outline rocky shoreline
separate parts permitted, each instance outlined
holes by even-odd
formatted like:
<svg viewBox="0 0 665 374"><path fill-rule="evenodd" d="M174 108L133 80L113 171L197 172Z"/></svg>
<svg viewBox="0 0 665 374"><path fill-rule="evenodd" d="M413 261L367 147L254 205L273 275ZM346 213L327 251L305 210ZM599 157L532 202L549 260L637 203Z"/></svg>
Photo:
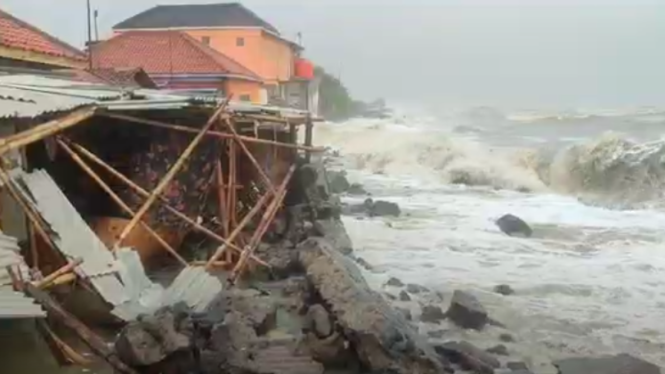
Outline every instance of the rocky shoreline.
<svg viewBox="0 0 665 374"><path fill-rule="evenodd" d="M152 316L143 316L125 327L115 342L115 351L120 359L141 373L185 374L250 373L274 374L357 373L411 373L580 374L657 374L661 372L657 366L625 354L613 356L573 358L542 365L522 360L515 347L515 337L497 320L493 318L474 294L458 289L450 297L416 284L407 284L396 278L390 278L381 292L372 289L365 279L360 268L371 269L371 264L355 257L351 241L340 219L341 214L365 215L369 217L401 214L392 207L377 214L376 201L371 200L355 211L343 206L335 194L344 193L367 195L361 187L342 182L339 174L333 175L334 183L329 183L331 175L320 167L308 166L318 181L315 185L303 185L308 204L292 208L288 230L272 242L263 244L256 253L273 267L269 273L256 273L242 282L224 289L203 313L194 313L181 304L160 310ZM485 345L475 345L465 340L450 338L449 326L487 337ZM500 285L495 292L505 295L511 295L510 286ZM428 325L426 333L420 333L422 324Z"/></svg>

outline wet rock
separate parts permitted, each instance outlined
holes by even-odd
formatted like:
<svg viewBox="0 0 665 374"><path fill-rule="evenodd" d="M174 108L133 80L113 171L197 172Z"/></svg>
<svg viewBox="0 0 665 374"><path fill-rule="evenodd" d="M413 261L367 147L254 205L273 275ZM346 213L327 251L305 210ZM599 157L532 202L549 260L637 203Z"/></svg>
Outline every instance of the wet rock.
<svg viewBox="0 0 665 374"><path fill-rule="evenodd" d="M368 209L368 215L371 217L392 216L396 217L400 216L401 212L400 208L398 204L386 201L379 200L375 201L372 201Z"/></svg>
<svg viewBox="0 0 665 374"><path fill-rule="evenodd" d="M449 319L462 328L481 330L488 322L488 316L486 310L474 296L464 291L456 290L453 295L450 306L446 314Z"/></svg>
<svg viewBox="0 0 665 374"><path fill-rule="evenodd" d="M404 283L400 280L394 277L392 277L387 281L386 285L394 287L403 287L404 285Z"/></svg>
<svg viewBox="0 0 665 374"><path fill-rule="evenodd" d="M500 362L490 354L475 346L465 341L459 342L449 342L435 346L435 350L441 355L445 357L454 363L461 365L463 369L472 371L479 374L493 374L495 369L500 367Z"/></svg>
<svg viewBox="0 0 665 374"><path fill-rule="evenodd" d="M394 295L386 292L386 293L383 294L388 298L388 299L393 301L397 300L397 297Z"/></svg>
<svg viewBox="0 0 665 374"><path fill-rule="evenodd" d="M661 374L661 370L655 365L627 354L620 354L612 356L603 356L594 358L590 357L571 358L557 361L553 363L557 368L560 374Z"/></svg>
<svg viewBox="0 0 665 374"><path fill-rule="evenodd" d="M508 343L515 342L515 338L510 334L506 333L503 333L499 335L499 339L503 342Z"/></svg>
<svg viewBox="0 0 665 374"><path fill-rule="evenodd" d="M526 363L519 361L515 362L508 362L506 366L509 369L515 371L524 370L528 370L528 365L527 367Z"/></svg>
<svg viewBox="0 0 665 374"><path fill-rule="evenodd" d="M115 350L120 360L132 366L149 366L159 363L169 356L178 352L190 350L193 346L192 331L188 324L187 315L181 313L173 307L159 309L154 315L143 316L136 321L129 323L120 333L115 342Z"/></svg>
<svg viewBox="0 0 665 374"><path fill-rule="evenodd" d="M504 356L508 356L509 354L507 347L504 345L500 344L495 346L488 349L487 350L488 353L491 353L497 355Z"/></svg>
<svg viewBox="0 0 665 374"><path fill-rule="evenodd" d="M351 254L353 251L352 242L342 222L336 219L329 219L327 220L317 220L314 225L314 229L317 234L321 236L337 250L346 255Z"/></svg>
<svg viewBox="0 0 665 374"><path fill-rule="evenodd" d="M445 319L446 316L440 307L432 305L423 306L421 316L420 318L422 322L429 323L437 323Z"/></svg>
<svg viewBox="0 0 665 374"><path fill-rule="evenodd" d="M501 284L503 285L498 285L494 287L494 292L505 296L511 295L515 293L515 291L509 285Z"/></svg>
<svg viewBox="0 0 665 374"><path fill-rule="evenodd" d="M532 233L532 230L528 224L520 218L511 214L506 214L500 218L495 222L498 227L507 235L512 236L531 237Z"/></svg>
<svg viewBox="0 0 665 374"><path fill-rule="evenodd" d="M344 336L337 332L335 332L330 336L323 339L319 339L311 333L307 334L303 342L302 350L308 352L312 358L328 367L338 367L347 366L349 362L354 360L353 355L348 348Z"/></svg>
<svg viewBox="0 0 665 374"><path fill-rule="evenodd" d="M349 187L346 192L351 195L368 195L368 193L361 184L357 183L352 183Z"/></svg>
<svg viewBox="0 0 665 374"><path fill-rule="evenodd" d="M283 242L272 245L262 244L258 245L255 251L256 255L271 266L267 278L285 279L294 274L301 272L301 270L297 261L297 254L295 250L289 246L291 244L287 242Z"/></svg>
<svg viewBox="0 0 665 374"><path fill-rule="evenodd" d="M445 330L436 330L434 331L428 331L427 333L428 337L436 339L442 339L446 332Z"/></svg>
<svg viewBox="0 0 665 374"><path fill-rule="evenodd" d="M429 292L429 289L423 286L415 284L408 284L406 287L406 289L409 293L414 294L418 294L422 292Z"/></svg>
<svg viewBox="0 0 665 374"><path fill-rule="evenodd" d="M356 350L357 356L365 368L369 371L392 370L396 373L409 374L413 373L432 374L443 372L442 363L430 345L417 334L401 313L390 307L382 297L371 289L354 263L321 238L310 238L299 245L300 259L313 289L317 290L320 298L330 307L330 311L350 345Z"/></svg>
<svg viewBox="0 0 665 374"><path fill-rule="evenodd" d="M359 258L355 258L356 262L365 269L369 271L373 271L374 269L372 265L362 258L358 257Z"/></svg>
<svg viewBox="0 0 665 374"><path fill-rule="evenodd" d="M335 171L327 170L326 173L328 178L330 191L336 194L340 194L345 192L349 189L351 185L348 181L346 176L346 172L342 171Z"/></svg>
<svg viewBox="0 0 665 374"><path fill-rule="evenodd" d="M399 300L405 302L411 301L411 297L409 295L406 291L402 290L399 295Z"/></svg>
<svg viewBox="0 0 665 374"><path fill-rule="evenodd" d="M412 321L413 319L412 314L410 310L406 308L399 308L400 307L396 308L396 310L403 314L406 320L408 321Z"/></svg>
<svg viewBox="0 0 665 374"><path fill-rule="evenodd" d="M307 322L306 323L310 330L314 332L317 337L321 339L327 337L331 335L333 331L333 327L332 322L330 316L326 310L321 304L316 304L309 307L306 318Z"/></svg>

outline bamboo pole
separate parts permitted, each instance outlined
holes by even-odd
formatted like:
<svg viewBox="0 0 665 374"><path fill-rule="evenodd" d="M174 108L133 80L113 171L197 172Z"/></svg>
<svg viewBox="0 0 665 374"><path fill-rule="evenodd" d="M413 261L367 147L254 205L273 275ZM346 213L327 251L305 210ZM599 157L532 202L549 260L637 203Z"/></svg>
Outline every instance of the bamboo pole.
<svg viewBox="0 0 665 374"><path fill-rule="evenodd" d="M229 236L229 240L233 240L241 233L244 228L259 211L268 200L272 194L269 190L263 195L251 210L247 214L239 224ZM208 270L216 260L217 261L224 251L225 247L221 245L208 261L208 265L206 267ZM293 174L295 170L295 166L292 166L289 171L285 177L285 181L290 179ZM275 195L276 199L279 196Z"/></svg>
<svg viewBox="0 0 665 374"><path fill-rule="evenodd" d="M34 299L45 308L51 316L61 321L72 330L90 347L93 352L106 361L116 370L120 373L127 374L137 374L137 372L122 362L102 339L83 323L74 316L68 312L44 291L39 289L28 282L25 286L25 293Z"/></svg>
<svg viewBox="0 0 665 374"><path fill-rule="evenodd" d="M56 141L62 149L72 158L74 162L100 186L122 210L134 217L135 217L135 212L124 202L119 197L85 162L64 142L60 138ZM183 265L187 267L188 263L177 253L177 251L172 247L146 223L140 220L139 224L156 240Z"/></svg>
<svg viewBox="0 0 665 374"><path fill-rule="evenodd" d="M59 119L47 122L20 133L12 137L4 139L0 139L0 155L5 153L44 139L55 134L80 123L94 116L95 112L95 108L84 108L71 113L64 117Z"/></svg>
<svg viewBox="0 0 665 374"><path fill-rule="evenodd" d="M131 220L124 228L114 246L114 248L119 247L125 239L142 218L175 176L201 141L206 133L216 122L218 118L225 110L231 95L218 108L188 146L176 162L158 184L151 194Z"/></svg>
<svg viewBox="0 0 665 374"><path fill-rule="evenodd" d="M109 165L85 148L75 143L70 142L71 146L91 161L104 169L131 188L137 193L145 197L149 197L151 193L139 186L130 179ZM194 228L225 245L230 247L238 252L242 252L242 249L232 244L232 243L188 217L186 215L169 205L167 200L161 196L159 198L161 203L168 211L194 227ZM251 258L256 262L264 266L269 266L267 263L255 257Z"/></svg>
<svg viewBox="0 0 665 374"><path fill-rule="evenodd" d="M76 258L75 260L63 266L47 276L41 280L35 283L35 286L39 288L44 288L54 281L57 278L63 275L72 271L83 262L83 258Z"/></svg>
<svg viewBox="0 0 665 374"><path fill-rule="evenodd" d="M229 145L229 185L235 185L236 181L237 173L237 154L235 144L234 142L230 141L228 145ZM236 189L229 189L227 196L227 203L229 230L236 222L235 218L236 212L235 206L236 206Z"/></svg>
<svg viewBox="0 0 665 374"><path fill-rule="evenodd" d="M59 252L55 244L50 236L42 225L39 213L33 210L30 206L24 199L22 195L14 184L9 175L1 166L0 169L0 179L7 190L12 197L20 206L26 214L33 225L37 232L51 248Z"/></svg>
<svg viewBox="0 0 665 374"><path fill-rule="evenodd" d="M192 133L198 133L197 129L185 126L172 124L160 121L152 120L121 114L104 112L99 115L105 116L105 117L138 123L164 129ZM239 135L237 136L244 141L252 143L274 145L286 148L290 148L313 152L325 152L325 147L316 147L285 143L281 142L275 142L270 140L247 136ZM231 134L218 131L208 131L206 136L211 136L223 139L230 139L235 137Z"/></svg>
<svg viewBox="0 0 665 374"><path fill-rule="evenodd" d="M222 168L221 164L221 160L218 159L216 163L216 169L218 197L218 204L219 202L218 213L219 217L222 224L223 232L225 237L228 237L229 231L228 221L228 217L226 213L226 199L224 181L224 177ZM231 187L230 183L228 187Z"/></svg>
<svg viewBox="0 0 665 374"><path fill-rule="evenodd" d="M264 182L267 188L274 193L276 193L275 187L263 168L258 162L254 156L244 143L240 138L232 123L229 119L225 119L225 123L227 127L233 136L233 138L237 144L239 144L248 158L256 168Z"/></svg>
<svg viewBox="0 0 665 374"><path fill-rule="evenodd" d="M39 288L42 289L48 289L61 285L71 283L77 280L78 279L75 273L68 273L60 276L51 281L49 284L45 285Z"/></svg>
<svg viewBox="0 0 665 374"><path fill-rule="evenodd" d="M242 273L247 263L247 259L253 254L254 250L259 243L279 209L287 192L288 184L293 174L291 169L280 186L272 202L266 210L263 215L260 223L249 242L246 246L237 263L233 270L230 278L231 284L234 284L237 279Z"/></svg>

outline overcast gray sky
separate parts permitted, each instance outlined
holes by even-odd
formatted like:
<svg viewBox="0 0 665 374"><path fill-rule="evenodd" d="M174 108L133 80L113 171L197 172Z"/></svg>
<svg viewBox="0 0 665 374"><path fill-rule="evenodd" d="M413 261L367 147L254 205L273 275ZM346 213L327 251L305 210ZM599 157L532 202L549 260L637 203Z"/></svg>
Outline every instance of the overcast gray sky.
<svg viewBox="0 0 665 374"><path fill-rule="evenodd" d="M645 105L659 105L665 101L665 1L627 0L520 0L247 0L242 2L290 37L301 31L308 57L341 77L354 95L366 99L379 97L440 107L491 105L511 109L542 108L607 107ZM85 0L2 0L0 7L77 46L81 46L86 35ZM100 33L106 37L112 25L156 4L187 3L187 0L92 0L94 8L99 10ZM221 2L200 0L191 3Z"/></svg>

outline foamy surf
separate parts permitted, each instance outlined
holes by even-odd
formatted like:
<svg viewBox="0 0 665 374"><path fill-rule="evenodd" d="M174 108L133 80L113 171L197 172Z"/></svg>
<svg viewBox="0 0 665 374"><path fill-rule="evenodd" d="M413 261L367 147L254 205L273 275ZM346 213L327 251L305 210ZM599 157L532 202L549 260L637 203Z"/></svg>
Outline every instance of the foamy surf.
<svg viewBox="0 0 665 374"><path fill-rule="evenodd" d="M396 302L418 314L422 303L436 302L445 305L452 291L459 288L473 291L491 312L517 339L508 346L512 353L529 363L536 373L556 373L548 363L553 359L575 355L628 352L665 367L665 330L660 321L665 302L665 257L659 255L665 242L665 213L652 209L613 210L585 204L578 198L582 193L626 197L631 188L630 183L611 183L611 189L601 180L618 181L616 164L632 174L644 169L653 174L662 163L662 146L657 141L643 144L626 141L614 135L546 152L536 149L496 147L483 143L481 137L452 134L450 124L438 127L432 122L419 124L417 119L395 123L379 121L319 125L315 135L318 142L340 150L339 166L346 168L352 181L362 183L375 197L399 203L404 214L398 219L360 219L346 216L345 223L359 255L375 267L367 276L377 289L391 291L383 285L390 276L426 286L440 293L444 300L415 299L410 303ZM492 222L505 213L519 215L534 228L534 238L522 239L505 236ZM447 340L462 338L484 347L488 342L488 336L496 338L502 330L494 327L483 333L468 332L444 323L439 326L420 324L422 332L443 328ZM516 291L515 295L505 298L490 291L496 284L510 284ZM642 194L641 199L657 199L658 195ZM599 179L596 185L589 183L591 177ZM462 174L467 180L455 179Z"/></svg>

